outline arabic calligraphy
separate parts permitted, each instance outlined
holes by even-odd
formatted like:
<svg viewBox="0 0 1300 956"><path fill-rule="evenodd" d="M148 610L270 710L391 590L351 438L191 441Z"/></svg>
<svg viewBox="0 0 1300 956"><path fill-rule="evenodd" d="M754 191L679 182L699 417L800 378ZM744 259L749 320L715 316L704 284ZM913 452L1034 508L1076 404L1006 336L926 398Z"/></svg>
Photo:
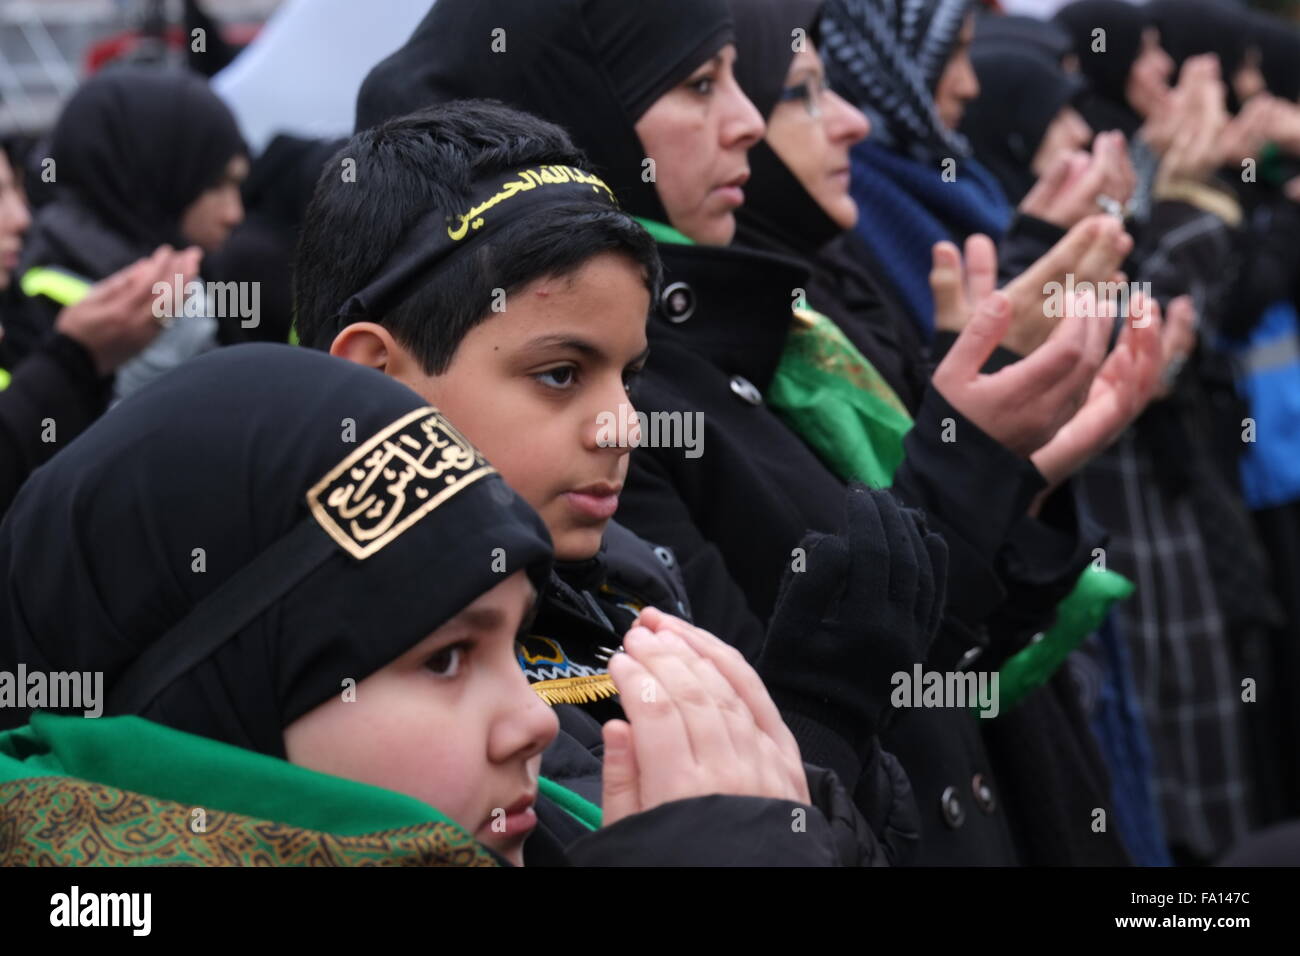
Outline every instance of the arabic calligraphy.
<svg viewBox="0 0 1300 956"><path fill-rule="evenodd" d="M470 208L466 213L453 217L460 225L448 227L448 236L454 241L461 241L472 230L479 230L484 224L483 214L500 203L522 192L527 192L546 185L575 184L588 184L598 195L602 190L612 204L618 202L606 183L597 176L567 165L544 165L519 171L516 178L503 182L499 190L486 200Z"/></svg>
<svg viewBox="0 0 1300 956"><path fill-rule="evenodd" d="M480 478L496 471L436 410L426 407L413 411L377 434L333 469L307 493L309 508L323 528L353 556L362 559L376 552L433 509Z"/></svg>

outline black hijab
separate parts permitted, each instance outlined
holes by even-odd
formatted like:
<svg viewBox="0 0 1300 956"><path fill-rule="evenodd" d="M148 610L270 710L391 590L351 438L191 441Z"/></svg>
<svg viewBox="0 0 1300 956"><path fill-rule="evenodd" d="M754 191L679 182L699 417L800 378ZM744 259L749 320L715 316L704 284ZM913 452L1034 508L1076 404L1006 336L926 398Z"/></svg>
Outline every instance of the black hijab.
<svg viewBox="0 0 1300 956"><path fill-rule="evenodd" d="M508 573L524 567L538 586L549 572L550 542L544 525L467 443L412 391L379 373L311 350L255 343L210 352L124 401L29 479L0 527L0 669L103 672L109 712L137 713L159 723L275 756L283 756L283 728L306 712L395 659L502 579L492 558L503 555ZM178 623L207 613L222 621L174 643ZM342 513L369 478L374 495L355 516ZM149 687L141 706L115 706L140 679ZM390 514L397 515L386 536L365 536ZM419 457L427 474L406 475L403 462ZM0 719L11 724L27 717L10 709ZM400 430L380 435L402 418L410 419ZM196 570L200 547L206 570Z"/></svg>
<svg viewBox="0 0 1300 956"><path fill-rule="evenodd" d="M807 258L842 232L764 139L749 151L750 179L746 185L746 202L736 212L738 244L790 253ZM793 43L799 29L815 45L823 0L729 0L736 26L736 76L741 88L767 121L776 107L794 54Z"/></svg>
<svg viewBox="0 0 1300 956"><path fill-rule="evenodd" d="M972 51L972 60L980 85L980 96L967 106L960 129L973 146L976 158L996 176L1009 202L1016 206L1033 185L1037 178L1031 169L1031 163L1050 124L1062 108L1073 103L1084 91L1084 83L1078 76L1065 73L1058 63L1031 48L1012 50L1002 45L1002 41L981 41L978 33Z"/></svg>
<svg viewBox="0 0 1300 956"><path fill-rule="evenodd" d="M436 103L463 98L493 98L564 127L629 213L667 223L654 183L643 180L645 151L633 127L653 103L732 41L733 25L724 0L544 0L438 0L405 45L380 63L369 73L358 95L357 130L372 127L385 120ZM506 44L503 52L492 52L493 40Z"/></svg>
<svg viewBox="0 0 1300 956"><path fill-rule="evenodd" d="M1248 15L1253 43L1258 46L1261 54L1260 66L1270 93L1293 102L1300 96L1300 32L1294 24L1261 11L1250 11Z"/></svg>
<svg viewBox="0 0 1300 956"><path fill-rule="evenodd" d="M1074 50L1069 32L1058 24L1028 16L985 13L977 17L975 29L975 44L985 51L1008 50L1041 54L1059 65Z"/></svg>
<svg viewBox="0 0 1300 956"><path fill-rule="evenodd" d="M188 71L136 66L114 66L88 79L66 104L50 137L50 156L55 160L58 187L66 188L108 228L145 252L163 243L186 245L178 230L183 211L204 191L217 183L231 158L248 152L232 114L201 77Z"/></svg>
<svg viewBox="0 0 1300 956"><path fill-rule="evenodd" d="M1080 64L1080 70L1088 83L1090 92L1081 105L1081 112L1097 132L1117 129L1132 135L1143 123L1128 101L1126 91L1129 75L1141 51L1143 30L1153 25L1148 12L1143 8L1121 0L1079 0L1060 9L1054 19L1068 31ZM1105 49L1093 52L1093 30L1104 29Z"/></svg>
<svg viewBox="0 0 1300 956"><path fill-rule="evenodd" d="M1146 9L1160 31L1161 44L1180 70L1187 58L1200 54L1213 53L1219 58L1222 78L1226 87L1228 108L1234 113L1240 106L1231 80L1244 61L1247 49L1255 44L1245 10L1228 4L1211 0L1153 0Z"/></svg>

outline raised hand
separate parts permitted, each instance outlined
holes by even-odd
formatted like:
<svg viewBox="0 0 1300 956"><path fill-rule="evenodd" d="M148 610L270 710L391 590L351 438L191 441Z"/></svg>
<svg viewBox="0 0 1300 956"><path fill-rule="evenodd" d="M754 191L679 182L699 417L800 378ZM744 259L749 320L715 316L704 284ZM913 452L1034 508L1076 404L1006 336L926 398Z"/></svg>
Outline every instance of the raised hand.
<svg viewBox="0 0 1300 956"><path fill-rule="evenodd" d="M107 375L145 348L163 328L154 313L155 285L166 282L169 291L178 274L184 284L197 275L202 251L192 248L178 252L165 245L158 248L152 256L140 260L95 284L81 301L60 311L55 324L56 330L80 342L90 353L100 375Z"/></svg>
<svg viewBox="0 0 1300 956"><path fill-rule="evenodd" d="M771 703L756 675L734 650L729 655L682 621L674 626L646 611L641 618L656 627L633 626L624 637L623 651L610 658L609 672L620 693L627 721L611 720L604 725L603 811L606 825L671 801L716 794L765 797L807 803L810 799L801 763L794 773L797 748Z"/></svg>
<svg viewBox="0 0 1300 956"><path fill-rule="evenodd" d="M1129 303L1132 319L1124 321L1118 342L1093 380L1084 404L1031 459L1049 486L1039 500L1115 441L1155 396L1166 362L1164 354L1165 328L1157 301L1138 294ZM1113 321L1115 309L1112 304L1102 302L1096 307L1104 320Z"/></svg>
<svg viewBox="0 0 1300 956"><path fill-rule="evenodd" d="M1075 151L1058 158L1029 192L1019 207L1020 211L1068 229L1086 217L1097 213L1105 200L1112 200L1122 208L1131 198L1136 182L1136 175L1130 162L1123 132L1113 131L1100 133L1095 137L1091 153Z"/></svg>

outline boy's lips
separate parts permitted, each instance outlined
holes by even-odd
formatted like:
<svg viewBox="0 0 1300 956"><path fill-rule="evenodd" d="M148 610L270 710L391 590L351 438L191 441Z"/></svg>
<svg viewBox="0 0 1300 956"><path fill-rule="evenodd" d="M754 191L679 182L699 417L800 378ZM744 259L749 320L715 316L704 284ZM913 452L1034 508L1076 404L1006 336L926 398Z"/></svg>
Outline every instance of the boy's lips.
<svg viewBox="0 0 1300 956"><path fill-rule="evenodd" d="M609 520L617 510L622 486L606 482L600 482L567 492L564 496L571 506L585 516L598 521Z"/></svg>

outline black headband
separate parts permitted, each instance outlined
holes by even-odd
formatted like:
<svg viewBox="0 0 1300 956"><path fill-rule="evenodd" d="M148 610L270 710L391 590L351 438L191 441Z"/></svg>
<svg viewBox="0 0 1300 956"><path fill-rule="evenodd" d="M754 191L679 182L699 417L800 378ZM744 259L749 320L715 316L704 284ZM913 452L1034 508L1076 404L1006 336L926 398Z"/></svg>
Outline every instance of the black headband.
<svg viewBox="0 0 1300 956"><path fill-rule="evenodd" d="M542 165L502 173L474 183L464 213L449 216L439 211L430 212L413 225L388 260L383 270L361 291L351 296L336 314L335 330L348 319L361 317L380 318L406 299L416 283L426 279L444 262L479 241L543 205L595 199L618 208L617 198L603 180L594 175L567 165Z"/></svg>

